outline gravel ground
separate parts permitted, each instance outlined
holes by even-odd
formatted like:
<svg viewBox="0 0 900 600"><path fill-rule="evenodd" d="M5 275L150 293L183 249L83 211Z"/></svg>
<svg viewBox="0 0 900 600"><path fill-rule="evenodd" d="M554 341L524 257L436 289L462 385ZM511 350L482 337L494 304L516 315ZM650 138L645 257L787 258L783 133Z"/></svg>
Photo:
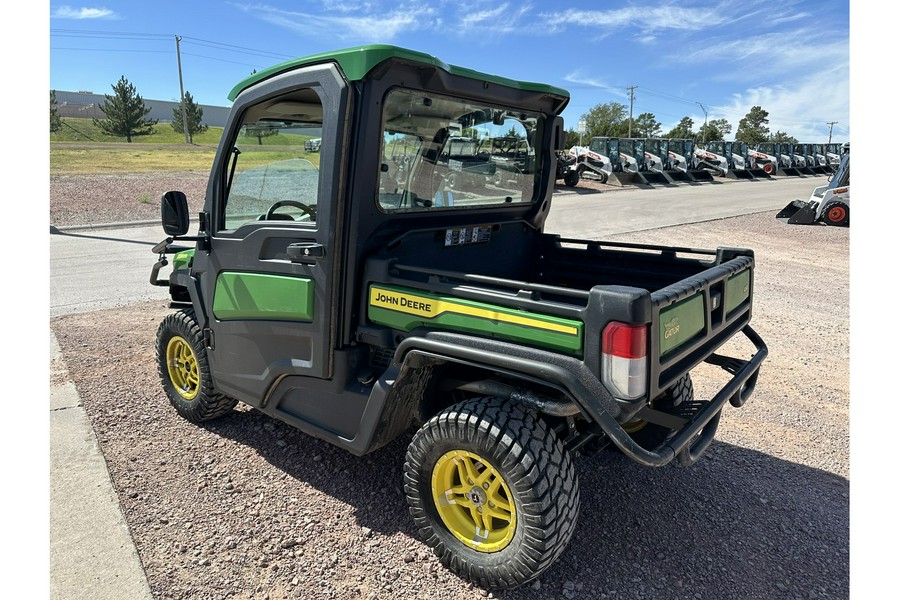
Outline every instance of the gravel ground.
<svg viewBox="0 0 900 600"><path fill-rule="evenodd" d="M140 221L160 221L160 199L166 191L181 190L187 195L192 214L200 211L205 195L208 175L197 173L154 173L148 174L83 175L50 175L50 190L49 207L50 225L57 227L91 225Z"/></svg>
<svg viewBox="0 0 900 600"><path fill-rule="evenodd" d="M492 594L499 598L718 599L847 598L849 591L849 228L781 226L772 212L619 236L615 239L700 247L747 246L757 251L754 327L771 348L754 397L741 410L726 406L718 436L705 457L692 467L645 468L612 451L577 458L582 504L578 527L566 552L539 581L518 590ZM200 428L176 416L160 388L153 352L156 326L169 309L157 302L122 309L67 316L51 322L98 439L155 597L178 599L235 598L481 598L489 595L446 572L412 530L401 488L401 468L409 435L366 457L358 458L245 407ZM78 222L77 209L99 195L116 221L135 218L134 203L116 201L145 191L156 198L170 186L187 192L191 200L202 198L203 177L150 178L154 189L137 177L95 178L59 177L51 180L51 217ZM698 396L706 396L723 381L720 370L704 367L693 373ZM736 340L723 349L745 357L751 346ZM823 282L828 282L828 302L820 302Z"/></svg>
<svg viewBox="0 0 900 600"><path fill-rule="evenodd" d="M144 174L86 175L51 175L50 180L50 226L65 227L141 221L159 221L160 199L165 192L172 190L184 191L187 196L192 214L200 211L205 197L208 175L203 173L152 173ZM583 179L576 188L560 187L563 192L584 193L618 190L623 188Z"/></svg>

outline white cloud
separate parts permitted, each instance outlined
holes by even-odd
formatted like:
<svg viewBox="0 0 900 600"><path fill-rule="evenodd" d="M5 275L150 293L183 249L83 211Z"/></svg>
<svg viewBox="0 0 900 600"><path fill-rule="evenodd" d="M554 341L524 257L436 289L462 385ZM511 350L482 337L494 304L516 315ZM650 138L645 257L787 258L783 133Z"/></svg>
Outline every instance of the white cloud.
<svg viewBox="0 0 900 600"><path fill-rule="evenodd" d="M828 122L837 121L840 125L838 130L845 131L850 129L849 90L847 83L847 65L835 65L792 80L788 83L773 87L755 87L735 95L728 105L711 108L710 119L714 113L720 113L732 123L736 133L738 123L753 106L760 106L769 113L767 125L772 133L783 131L803 142L822 142L828 135ZM836 131L834 136L841 137Z"/></svg>
<svg viewBox="0 0 900 600"><path fill-rule="evenodd" d="M436 15L435 10L427 6L401 7L389 12L351 16L347 14L315 14L285 10L267 5L234 5L245 12L267 22L308 35L333 38L345 41L387 42L392 40L403 32L428 28Z"/></svg>
<svg viewBox="0 0 900 600"><path fill-rule="evenodd" d="M466 6L458 6L457 10L460 16L455 21L458 34L466 34L480 32L488 35L487 39L495 39L497 35L505 33L521 33L536 34L544 32L543 24L538 20L528 17L532 9L532 5L526 4L510 9L510 3L504 3L494 8L475 11Z"/></svg>
<svg viewBox="0 0 900 600"><path fill-rule="evenodd" d="M591 10L569 9L561 12L541 14L540 18L546 21L548 25L558 31L570 26L586 27L604 30L620 30L631 26L646 34L669 30L698 31L729 24L748 16L739 14L734 9L741 5L726 1L720 4L695 8L686 7L679 3L668 3L655 7L634 5L612 10Z"/></svg>
<svg viewBox="0 0 900 600"><path fill-rule="evenodd" d="M563 77L564 81L575 86L594 88L603 90L620 97L629 97L622 88L612 86L601 80L584 73L580 68L569 73Z"/></svg>
<svg viewBox="0 0 900 600"><path fill-rule="evenodd" d="M59 6L51 15L51 18L80 20L89 19L116 19L120 17L113 11L105 8L89 8L87 7L75 8L65 5Z"/></svg>

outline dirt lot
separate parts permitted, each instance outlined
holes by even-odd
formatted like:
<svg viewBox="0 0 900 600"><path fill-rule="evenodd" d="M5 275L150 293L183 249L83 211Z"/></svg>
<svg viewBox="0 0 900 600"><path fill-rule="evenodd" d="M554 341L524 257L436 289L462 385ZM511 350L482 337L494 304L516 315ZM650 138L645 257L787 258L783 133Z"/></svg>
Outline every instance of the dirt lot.
<svg viewBox="0 0 900 600"><path fill-rule="evenodd" d="M617 239L698 247L747 246L757 251L756 298L753 325L771 348L754 397L743 409L726 408L716 441L702 460L692 467L645 468L611 451L577 458L582 504L579 525L566 552L537 583L496 597L515 599L562 598L655 599L848 598L849 591L849 229L775 224L772 213L643 232ZM160 388L153 351L156 326L168 309L160 302L123 309L62 317L51 323L97 435L154 595L160 598L479 598L489 595L445 571L413 532L400 486L406 437L360 459L246 408L200 428L177 418ZM698 395L706 395L723 380L718 370L703 367L694 374ZM746 357L750 344L736 341L724 349ZM819 302L825 288L829 302Z"/></svg>

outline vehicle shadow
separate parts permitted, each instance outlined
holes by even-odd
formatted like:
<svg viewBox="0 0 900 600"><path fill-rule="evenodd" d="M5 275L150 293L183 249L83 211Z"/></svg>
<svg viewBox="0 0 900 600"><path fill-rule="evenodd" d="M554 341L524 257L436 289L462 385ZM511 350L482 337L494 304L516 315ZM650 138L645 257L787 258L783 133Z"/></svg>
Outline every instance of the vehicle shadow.
<svg viewBox="0 0 900 600"><path fill-rule="evenodd" d="M701 461L690 467L672 465L656 469L639 465L611 450L576 458L581 496L580 520L567 550L535 585L494 596L515 599L547 598L548 594L594 598L841 598L849 596L849 481L843 477L716 440ZM404 533L424 549L409 519L402 489L402 462L411 435L406 435L362 458L301 433L252 409L204 425L210 431L256 451L275 468L353 507L357 524L385 534Z"/></svg>

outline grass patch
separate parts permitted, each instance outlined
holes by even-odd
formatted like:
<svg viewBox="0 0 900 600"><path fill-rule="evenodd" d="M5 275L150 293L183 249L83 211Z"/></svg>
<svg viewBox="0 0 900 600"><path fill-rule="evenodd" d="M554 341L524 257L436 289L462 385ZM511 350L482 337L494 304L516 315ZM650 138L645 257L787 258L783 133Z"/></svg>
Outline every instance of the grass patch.
<svg viewBox="0 0 900 600"><path fill-rule="evenodd" d="M62 119L63 125L59 132L50 133L50 142L86 142L105 143L128 142L124 136L110 136L94 125L92 119L64 117ZM154 134L142 136L135 136L131 139L133 144L184 144L184 133L174 131L169 123L158 123L154 128ZM193 143L201 145L208 144L217 145L222 135L224 129L220 127L210 127L207 132L193 136Z"/></svg>
<svg viewBox="0 0 900 600"><path fill-rule="evenodd" d="M92 119L63 118L64 128L59 132L50 134L50 174L103 174L157 172L198 172L206 174L210 171L222 133L222 128L210 128L206 133L194 136L194 144L185 144L183 134L174 131L168 123L157 124L153 135L133 137L133 143L127 143L125 139L106 135L92 123ZM242 170L277 160L304 158L319 166L319 153L305 153L303 144L311 135L281 134L260 138L242 138L239 142L242 152L237 167Z"/></svg>
<svg viewBox="0 0 900 600"><path fill-rule="evenodd" d="M60 148L51 145L50 154L50 174L105 174L155 172L210 172L216 148L185 150L151 147L136 151L133 147L124 148L86 148L82 147Z"/></svg>

